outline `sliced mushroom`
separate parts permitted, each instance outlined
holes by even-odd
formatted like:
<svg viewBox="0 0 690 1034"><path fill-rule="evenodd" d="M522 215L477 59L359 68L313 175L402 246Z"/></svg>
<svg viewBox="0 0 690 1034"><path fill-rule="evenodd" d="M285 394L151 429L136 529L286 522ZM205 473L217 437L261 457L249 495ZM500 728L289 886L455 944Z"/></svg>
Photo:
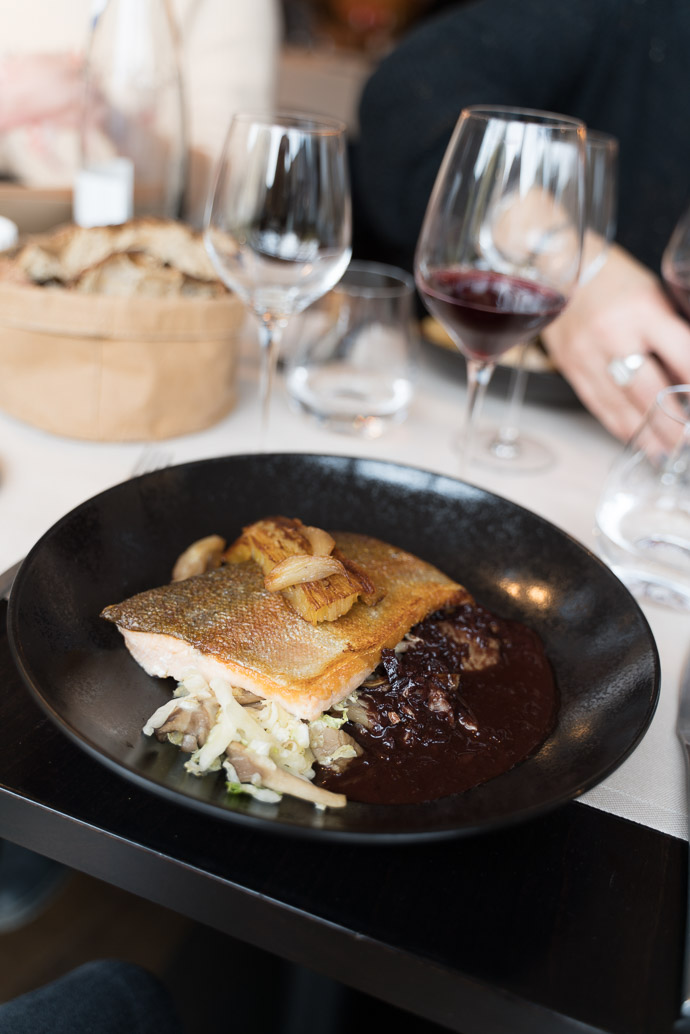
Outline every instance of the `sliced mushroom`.
<svg viewBox="0 0 690 1034"><path fill-rule="evenodd" d="M359 725L367 729L371 729L375 723L375 713L367 708L365 699L361 696L353 703L347 705L347 715L348 721Z"/></svg>
<svg viewBox="0 0 690 1034"><path fill-rule="evenodd" d="M229 760L235 769L241 782L251 782L257 776L262 786L272 790L310 801L317 805L333 807L344 807L347 802L345 795L333 793L315 785L306 779L293 775L280 768L270 758L257 756L238 742L232 742L227 748L226 753Z"/></svg>
<svg viewBox="0 0 690 1034"><path fill-rule="evenodd" d="M330 725L323 721L317 721L310 723L309 733L310 737L310 747L317 762L323 766L332 768L341 772L353 758L362 754L363 750L353 737L341 729Z"/></svg>
<svg viewBox="0 0 690 1034"><path fill-rule="evenodd" d="M479 636L464 628L459 627L450 621L443 621L438 623L438 629L446 636L461 645L467 645L467 655L463 658L461 666L463 670L469 671L482 670L495 665L499 662L501 653L501 644L499 639L489 636Z"/></svg>
<svg viewBox="0 0 690 1034"><path fill-rule="evenodd" d="M192 753L205 743L216 719L219 707L218 703L210 695L201 699L197 698L182 701L169 715L164 723L155 730L155 735L161 742L169 737L184 752Z"/></svg>
<svg viewBox="0 0 690 1034"><path fill-rule="evenodd" d="M180 581L218 567L221 563L226 544L225 540L217 535L209 535L194 542L179 556L174 566L172 574L172 582Z"/></svg>
<svg viewBox="0 0 690 1034"><path fill-rule="evenodd" d="M264 702L262 698L250 691L240 687L232 686L232 692L234 697L241 705L246 706Z"/></svg>

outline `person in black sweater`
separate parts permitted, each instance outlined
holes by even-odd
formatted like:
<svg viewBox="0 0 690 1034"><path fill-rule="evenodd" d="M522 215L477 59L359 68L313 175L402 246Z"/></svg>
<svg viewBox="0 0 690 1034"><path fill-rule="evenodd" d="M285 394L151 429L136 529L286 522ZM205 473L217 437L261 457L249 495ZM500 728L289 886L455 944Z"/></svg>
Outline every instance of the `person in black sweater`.
<svg viewBox="0 0 690 1034"><path fill-rule="evenodd" d="M685 0L509 0L478 0L459 4L418 25L380 65L364 88L359 111L360 134L353 156L356 210L360 231L384 258L411 269L415 245L434 180L461 109L470 104L498 104L547 110L580 117L588 127L610 133L619 139L619 196L617 241L599 275L577 292L562 316L542 335L556 363L589 408L612 433L623 439L632 433L657 391L667 383L690 382L690 328L669 302L659 279L661 255L677 220L690 203L690 133L688 129L688 56L690 52L690 4ZM616 383L608 370L612 359L641 353L646 360L626 384Z"/></svg>

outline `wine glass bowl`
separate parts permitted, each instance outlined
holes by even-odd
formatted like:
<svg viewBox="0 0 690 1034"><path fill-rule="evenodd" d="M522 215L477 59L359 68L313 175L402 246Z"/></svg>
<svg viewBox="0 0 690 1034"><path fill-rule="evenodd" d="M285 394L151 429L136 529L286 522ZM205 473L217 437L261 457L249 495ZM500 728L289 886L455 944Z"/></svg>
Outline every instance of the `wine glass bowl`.
<svg viewBox="0 0 690 1034"><path fill-rule="evenodd" d="M262 358L261 375L262 445L267 431L269 402L280 334L287 320L327 292L341 278L351 256L351 207L346 158L345 126L337 120L289 113L263 116L241 113L233 118L226 136L207 205L204 235L206 249L221 279L258 319Z"/></svg>
<svg viewBox="0 0 690 1034"><path fill-rule="evenodd" d="M592 280L603 266L616 229L618 140L609 134L587 129L585 156L585 204L583 252L578 288ZM553 463L554 457L546 442L520 432L520 422L528 375L526 356L531 343L527 340L522 346L519 359L512 372L504 416L498 427L487 432L481 438L477 456L483 464L497 471L516 473L529 473L544 470Z"/></svg>
<svg viewBox="0 0 690 1034"><path fill-rule="evenodd" d="M467 361L468 383L462 459L466 461L471 453L472 436L481 398L499 357L511 347L537 334L561 312L577 282L582 252L584 192L585 127L579 120L544 112L496 107L469 107L462 112L447 149L429 201L415 255L415 280L428 310L439 320Z"/></svg>
<svg viewBox="0 0 690 1034"><path fill-rule="evenodd" d="M690 208L679 219L664 250L661 265L662 278L676 306L686 319L690 319Z"/></svg>
<svg viewBox="0 0 690 1034"><path fill-rule="evenodd" d="M615 237L617 218L618 170L619 143L615 137L604 132L588 129L586 145L585 231L582 266L579 284L583 285L591 281L601 269L606 259L610 245Z"/></svg>

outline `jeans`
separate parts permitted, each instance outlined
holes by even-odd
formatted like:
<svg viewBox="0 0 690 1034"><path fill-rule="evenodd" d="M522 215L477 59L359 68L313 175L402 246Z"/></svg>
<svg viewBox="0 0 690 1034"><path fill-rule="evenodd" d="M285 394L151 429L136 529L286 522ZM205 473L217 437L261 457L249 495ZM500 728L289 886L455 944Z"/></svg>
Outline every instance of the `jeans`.
<svg viewBox="0 0 690 1034"><path fill-rule="evenodd" d="M49 984L27 993L0 1006L0 1034L184 1034L183 1030L168 992L156 977L137 965L115 960L104 960L87 963Z"/></svg>

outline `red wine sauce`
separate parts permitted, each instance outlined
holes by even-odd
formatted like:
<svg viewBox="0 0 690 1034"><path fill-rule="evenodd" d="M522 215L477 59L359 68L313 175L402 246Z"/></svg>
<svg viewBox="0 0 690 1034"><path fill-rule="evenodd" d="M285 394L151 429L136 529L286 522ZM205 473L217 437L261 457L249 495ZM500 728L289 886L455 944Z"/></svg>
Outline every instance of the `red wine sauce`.
<svg viewBox="0 0 690 1034"><path fill-rule="evenodd" d="M411 644L404 652L386 650L376 674L381 685L359 691L359 703L367 710L367 726L350 721L342 727L363 747L363 754L349 761L341 773L324 767L317 770L316 783L356 801L391 804L425 802L466 790L501 774L535 751L554 728L557 710L557 693L552 672L539 637L523 623L497 618L480 606L464 605L447 612L437 612L413 628Z"/></svg>

